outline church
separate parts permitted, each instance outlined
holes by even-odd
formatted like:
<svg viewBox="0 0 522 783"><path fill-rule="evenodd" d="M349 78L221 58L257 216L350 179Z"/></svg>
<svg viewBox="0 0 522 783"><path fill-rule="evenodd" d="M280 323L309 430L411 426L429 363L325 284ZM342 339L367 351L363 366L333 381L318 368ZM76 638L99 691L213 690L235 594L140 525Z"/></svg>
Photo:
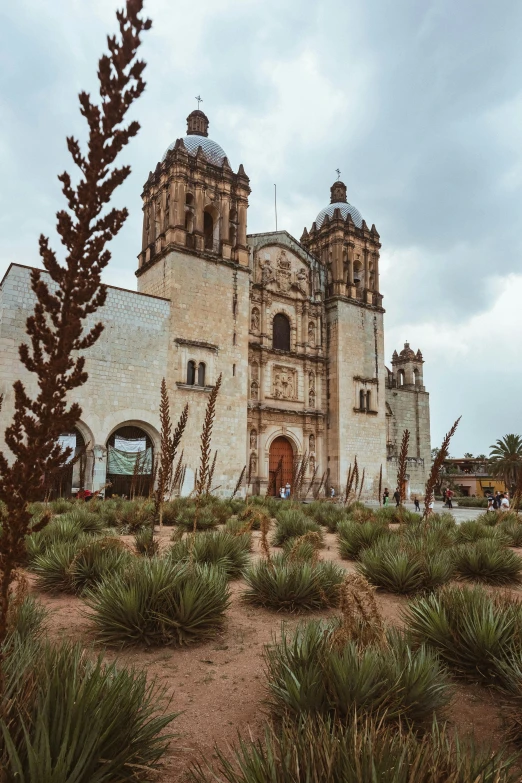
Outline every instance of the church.
<svg viewBox="0 0 522 783"><path fill-rule="evenodd" d="M235 173L223 148L208 136L209 118L198 108L187 117L187 134L170 145L143 187L143 231L137 271L137 292L110 286L105 306L92 318L105 324L100 340L86 353L88 382L74 393L83 413L74 432L63 434L63 443L74 447L80 457L60 481L61 494L107 486L106 493L127 494L139 474L140 492L149 492L159 448L159 407L161 378L166 379L174 424L187 402L190 416L183 440L183 479L179 492L190 494L199 461L200 433L209 395L218 377L222 376L211 446L217 453L212 490L224 497L231 495L245 465L251 483L240 493L278 494L280 487L291 482L296 463L305 464L304 488L342 494L350 464L357 458L360 476L364 473L362 499L377 498L379 481L393 493L397 478L397 459L404 428L410 431L406 493L422 493L430 465L429 396L423 384L423 356L408 345L391 357L390 369L385 365L383 299L379 286L380 235L347 199L347 188L341 180L332 183L329 202L297 240L284 230L248 235L247 220L251 189L243 164ZM25 323L34 306L29 267L12 263L0 285L0 392L5 396L0 418L0 446L4 451L3 432L13 416L13 382L20 377L34 394L34 380L18 360L18 345L25 340Z"/></svg>

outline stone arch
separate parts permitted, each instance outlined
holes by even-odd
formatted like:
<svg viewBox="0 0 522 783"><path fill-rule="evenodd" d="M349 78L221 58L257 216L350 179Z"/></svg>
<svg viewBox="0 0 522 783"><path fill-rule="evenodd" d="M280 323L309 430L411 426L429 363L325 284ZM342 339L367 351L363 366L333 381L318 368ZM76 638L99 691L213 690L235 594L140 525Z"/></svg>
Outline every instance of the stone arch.
<svg viewBox="0 0 522 783"><path fill-rule="evenodd" d="M148 496L152 488L152 483L154 479L154 463L159 449L159 432L147 422L136 420L127 420L113 427L106 440L107 456L107 467L106 476L111 485L106 492L107 497L113 494L130 496L135 495ZM115 440L119 437L128 441L143 441L143 448L135 450L131 449L127 450L115 446ZM136 462L139 466L136 474Z"/></svg>
<svg viewBox="0 0 522 783"><path fill-rule="evenodd" d="M400 388L401 387L405 385L405 371L402 369L400 369L397 374L397 384Z"/></svg>
<svg viewBox="0 0 522 783"><path fill-rule="evenodd" d="M203 215L204 249L216 252L219 248L219 214L217 209L213 204L209 204L204 208Z"/></svg>
<svg viewBox="0 0 522 783"><path fill-rule="evenodd" d="M271 440L268 448L269 466L269 481L268 490L270 494L277 496L280 492L280 488L292 484L294 463L296 456L294 445L287 433L277 433Z"/></svg>
<svg viewBox="0 0 522 783"><path fill-rule="evenodd" d="M292 319L288 313L284 310L280 310L274 314L271 320L272 344L275 349L287 351L291 351L293 342L292 337L292 332L293 326Z"/></svg>

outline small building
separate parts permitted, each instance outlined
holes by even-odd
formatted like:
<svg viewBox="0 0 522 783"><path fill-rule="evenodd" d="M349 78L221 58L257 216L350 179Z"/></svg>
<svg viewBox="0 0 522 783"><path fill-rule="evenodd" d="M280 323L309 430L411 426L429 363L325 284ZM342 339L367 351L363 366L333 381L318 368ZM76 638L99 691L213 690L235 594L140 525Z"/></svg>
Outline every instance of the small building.
<svg viewBox="0 0 522 783"><path fill-rule="evenodd" d="M489 468L488 461L481 458L450 458L444 461L445 476L457 487L462 496L471 497L485 497L487 493L504 492L506 488L505 482L500 478L492 476ZM446 486L444 479L441 486Z"/></svg>

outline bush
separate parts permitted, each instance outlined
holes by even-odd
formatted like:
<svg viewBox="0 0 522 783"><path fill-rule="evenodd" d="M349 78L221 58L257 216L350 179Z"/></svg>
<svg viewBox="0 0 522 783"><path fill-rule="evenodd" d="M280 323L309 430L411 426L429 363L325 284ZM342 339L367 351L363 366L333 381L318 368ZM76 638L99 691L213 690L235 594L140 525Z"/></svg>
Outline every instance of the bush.
<svg viewBox="0 0 522 783"><path fill-rule="evenodd" d="M487 508L488 503L487 498L460 497L456 499L459 507L474 508ZM452 501L455 502L455 499Z"/></svg>
<svg viewBox="0 0 522 783"><path fill-rule="evenodd" d="M338 588L345 576L344 570L329 562L319 562L315 564L299 561L288 561L284 555L275 555L271 563L263 559L253 564L245 571L244 576L248 588L243 594L243 598L250 603L278 610L290 612L310 611L336 605L338 601Z"/></svg>
<svg viewBox="0 0 522 783"><path fill-rule="evenodd" d="M136 552L140 555L151 557L159 554L159 541L154 535L154 531L152 527L147 526L140 529L134 536L134 541Z"/></svg>
<svg viewBox="0 0 522 783"><path fill-rule="evenodd" d="M495 540L484 539L458 547L455 553L455 568L458 575L462 578L486 583L500 585L522 581L522 559L512 551Z"/></svg>
<svg viewBox="0 0 522 783"><path fill-rule="evenodd" d="M27 595L18 606L12 601L9 608L8 621L9 634L16 634L22 642L32 639L37 639L42 635L45 629L45 623L49 613L32 595Z"/></svg>
<svg viewBox="0 0 522 783"><path fill-rule="evenodd" d="M457 529L455 539L457 543L470 543L478 541L482 539L498 539L499 535L496 529L481 523L476 520L469 520L460 524Z"/></svg>
<svg viewBox="0 0 522 783"><path fill-rule="evenodd" d="M61 516L61 522L69 521L73 524L77 524L83 533L90 534L99 534L103 532L105 528L105 522L103 518L93 511L90 510L89 506L78 506L75 510Z"/></svg>
<svg viewBox="0 0 522 783"><path fill-rule="evenodd" d="M85 536L72 541L66 541L60 542L51 547L43 553L35 556L32 560L32 569L36 575L36 588L44 592L74 592L70 567L77 553L89 543L89 538Z"/></svg>
<svg viewBox="0 0 522 783"><path fill-rule="evenodd" d="M394 539L381 539L372 547L362 550L358 567L359 572L372 584L393 593L405 594L419 591L436 589L452 577L454 569L451 557L447 551L428 545L421 540L414 543L401 542L398 536Z"/></svg>
<svg viewBox="0 0 522 783"><path fill-rule="evenodd" d="M277 521L274 532L272 543L273 546L282 546L288 539L300 537L310 532L315 532L321 534L321 529L319 525L308 517L300 509L284 508L277 513Z"/></svg>
<svg viewBox="0 0 522 783"><path fill-rule="evenodd" d="M318 533L310 533L298 538L288 539L283 545L283 551L285 558L294 561L317 561L318 557L318 550L322 544Z"/></svg>
<svg viewBox="0 0 522 783"><path fill-rule="evenodd" d="M368 521L361 523L350 521L345 521L338 525L338 530L339 552L342 559L357 559L360 555L363 549L371 546L378 540L384 536L390 537L388 534L388 527L387 523L380 523Z"/></svg>
<svg viewBox="0 0 522 783"><path fill-rule="evenodd" d="M196 529L201 531L211 529L217 527L218 523L211 507L207 506L205 507L200 507L197 514L197 522ZM177 519L177 522L180 527L191 532L194 528L194 521L196 517L196 508L193 504L192 506L187 506L181 510L180 514Z"/></svg>
<svg viewBox="0 0 522 783"><path fill-rule="evenodd" d="M223 569L229 578L236 578L240 576L243 570L249 563L249 554L251 543L251 537L249 533L241 535L234 535L227 531L217 531L208 533L202 533L187 537L175 543L167 553L172 562L187 562L192 559L195 563L214 565Z"/></svg>
<svg viewBox="0 0 522 783"><path fill-rule="evenodd" d="M315 501L311 503L303 505L303 512L318 524L326 527L331 534L336 532L338 523L346 519L346 512L344 508L340 506L327 501Z"/></svg>
<svg viewBox="0 0 522 783"><path fill-rule="evenodd" d="M342 726L323 716L314 718L304 717L297 722L286 719L280 724L266 726L263 738L259 741L240 739L230 761L230 754L216 749L216 769L197 763L191 771L191 779L196 783L303 783L378 783L514 783L510 771L514 765L514 759L504 759L501 755L484 750L478 751L472 744L460 742L435 724L431 730L421 735L370 719Z"/></svg>
<svg viewBox="0 0 522 783"><path fill-rule="evenodd" d="M375 517L377 521L386 522L389 524L408 524L420 522L422 518L420 514L411 511L402 506L398 507L394 506L383 506L375 510Z"/></svg>
<svg viewBox="0 0 522 783"><path fill-rule="evenodd" d="M82 529L77 521L71 520L64 517L53 519L53 520L39 532L30 534L25 538L27 555L30 568L37 555L45 554L59 544L67 542L72 544L80 538L83 538Z"/></svg>
<svg viewBox="0 0 522 783"><path fill-rule="evenodd" d="M70 511L74 509L78 504L73 500L62 498L57 498L49 503L48 505L51 512L56 515L63 514Z"/></svg>
<svg viewBox="0 0 522 783"><path fill-rule="evenodd" d="M522 651L522 606L517 600L506 595L491 596L482 587L464 588L447 586L438 593L413 600L409 605L404 615L408 629L416 641L433 647L448 665L461 674L481 679L488 683L497 681L499 676L499 663L519 657Z"/></svg>
<svg viewBox="0 0 522 783"><path fill-rule="evenodd" d="M509 518L504 520L499 524L498 529L500 532L502 539L508 546L517 547L522 547L522 523L518 517L514 519Z"/></svg>
<svg viewBox="0 0 522 783"><path fill-rule="evenodd" d="M72 590L79 593L100 583L105 577L109 577L120 572L126 567L132 563L133 557L131 553L120 539L107 537L88 542L77 551L68 569Z"/></svg>
<svg viewBox="0 0 522 783"><path fill-rule="evenodd" d="M145 672L117 669L115 665L104 665L101 659L90 661L79 645L63 644L58 646L47 645L38 649L37 655L32 655L30 664L25 660L18 686L16 704L11 706L9 723L1 722L4 741L3 767L9 779L23 783L59 781L63 783L103 783L107 781L136 781L138 770L155 772L170 740L164 731L175 715L161 713L157 705L163 694L154 684L148 684ZM20 649L13 648L12 653L19 653Z"/></svg>
<svg viewBox="0 0 522 783"><path fill-rule="evenodd" d="M128 533L134 533L144 526L151 526L154 520L155 508L153 501L139 499L137 500L120 502L118 511L119 525L125 529Z"/></svg>
<svg viewBox="0 0 522 783"><path fill-rule="evenodd" d="M92 618L99 638L105 643L112 645L139 644L153 645L164 644L182 645L204 640L214 635L221 627L230 600L226 577L222 570L206 566L195 566L173 563L170 559L144 558L133 562L132 567L101 582L97 589L86 592L86 601L93 611Z"/></svg>

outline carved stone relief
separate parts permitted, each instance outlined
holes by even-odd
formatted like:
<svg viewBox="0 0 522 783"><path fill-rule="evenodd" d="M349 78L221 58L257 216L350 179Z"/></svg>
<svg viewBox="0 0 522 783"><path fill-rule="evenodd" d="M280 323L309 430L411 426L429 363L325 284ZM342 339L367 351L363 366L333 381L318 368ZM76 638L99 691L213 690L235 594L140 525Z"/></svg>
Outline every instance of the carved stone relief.
<svg viewBox="0 0 522 783"><path fill-rule="evenodd" d="M252 449L256 449L257 447L257 431L253 428L250 433L250 448Z"/></svg>
<svg viewBox="0 0 522 783"><path fill-rule="evenodd" d="M251 314L251 320L250 329L254 332L258 332L260 328L260 312L257 307L253 307Z"/></svg>
<svg viewBox="0 0 522 783"><path fill-rule="evenodd" d="M290 400L297 399L297 373L295 369L290 367L286 367L279 365L274 365L272 372L272 396L279 399L286 399Z"/></svg>

